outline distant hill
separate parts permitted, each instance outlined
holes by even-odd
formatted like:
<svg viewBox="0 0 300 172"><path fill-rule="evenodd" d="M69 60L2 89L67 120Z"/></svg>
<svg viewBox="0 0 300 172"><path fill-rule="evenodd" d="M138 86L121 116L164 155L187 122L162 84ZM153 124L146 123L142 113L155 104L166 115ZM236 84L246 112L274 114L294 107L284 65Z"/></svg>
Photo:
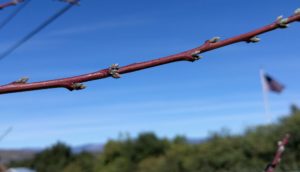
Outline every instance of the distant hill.
<svg viewBox="0 0 300 172"><path fill-rule="evenodd" d="M43 151L43 149L37 148L32 148L28 149L24 148L26 149L5 150L1 150L0 148L0 163L6 163L4 164L14 161L21 161L31 159L38 153L42 151ZM71 148L73 153L75 154L79 154L80 153L85 152L93 154L97 154L101 153L104 148L104 145L102 144L84 144L86 145L76 146ZM199 144L205 141L204 139L198 139L192 138L194 139L188 139L188 143L193 144Z"/></svg>
<svg viewBox="0 0 300 172"><path fill-rule="evenodd" d="M43 149L37 148L28 148L23 149L14 149L6 150L0 149L0 164L5 164L14 161L21 161L31 159L38 153L42 151L43 151ZM87 152L92 154L96 154L100 153L103 149L104 146L101 144L85 144L87 145L78 146L71 148L73 153L78 154L82 152Z"/></svg>
<svg viewBox="0 0 300 172"><path fill-rule="evenodd" d="M8 162L15 161L21 161L25 160L32 159L37 152L40 152L36 150L23 149L21 150L0 150L0 163L3 164L10 163Z"/></svg>

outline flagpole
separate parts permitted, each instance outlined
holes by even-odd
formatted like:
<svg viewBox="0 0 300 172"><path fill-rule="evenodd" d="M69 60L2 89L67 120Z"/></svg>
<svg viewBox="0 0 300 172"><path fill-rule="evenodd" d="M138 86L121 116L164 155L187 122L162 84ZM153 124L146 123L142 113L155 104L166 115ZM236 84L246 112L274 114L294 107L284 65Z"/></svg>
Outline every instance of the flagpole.
<svg viewBox="0 0 300 172"><path fill-rule="evenodd" d="M272 115L270 113L269 97L268 94L268 87L266 83L265 77L265 73L263 69L260 70L260 75L262 87L263 103L264 103L265 115L266 118L268 123L271 123L272 121Z"/></svg>

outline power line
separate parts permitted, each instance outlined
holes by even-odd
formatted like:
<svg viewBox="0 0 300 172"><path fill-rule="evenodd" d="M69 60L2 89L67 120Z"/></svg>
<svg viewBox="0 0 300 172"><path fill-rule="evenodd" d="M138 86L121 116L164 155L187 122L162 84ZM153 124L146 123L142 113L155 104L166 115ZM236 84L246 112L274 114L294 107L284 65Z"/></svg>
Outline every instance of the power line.
<svg viewBox="0 0 300 172"><path fill-rule="evenodd" d="M2 30L15 16L23 9L28 5L31 0L27 0L19 7L11 14L4 20L0 23L0 30Z"/></svg>
<svg viewBox="0 0 300 172"><path fill-rule="evenodd" d="M28 34L23 38L14 44L0 55L0 60L4 59L5 58L18 48L23 44L25 43L45 28L54 21L61 16L75 5L76 4L72 2L68 2L69 4L67 5L52 16L49 18L35 29L31 32Z"/></svg>

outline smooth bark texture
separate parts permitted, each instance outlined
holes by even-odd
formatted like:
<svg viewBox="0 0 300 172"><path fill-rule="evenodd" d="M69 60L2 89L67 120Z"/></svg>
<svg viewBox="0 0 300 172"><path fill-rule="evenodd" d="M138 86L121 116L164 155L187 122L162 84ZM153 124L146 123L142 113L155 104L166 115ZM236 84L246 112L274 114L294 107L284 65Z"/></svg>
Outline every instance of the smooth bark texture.
<svg viewBox="0 0 300 172"><path fill-rule="evenodd" d="M0 94L28 91L45 89L54 88L66 88L70 90L80 90L86 87L81 83L85 82L109 77L120 78L122 73L124 74L153 67L162 65L174 62L183 61L188 61L192 62L201 59L199 55L205 52L209 51L229 45L241 42L253 43L261 41L257 36L274 30L280 28L287 28L290 23L296 22L300 22L300 11L298 8L293 15L287 18L279 17L273 23L247 33L243 34L224 40L220 40L220 38L216 37L206 41L204 44L196 48L192 49L173 55L144 62L136 63L121 67L115 64L110 67L96 72L73 77L32 83L27 83L28 79L24 78L6 85L0 86Z"/></svg>

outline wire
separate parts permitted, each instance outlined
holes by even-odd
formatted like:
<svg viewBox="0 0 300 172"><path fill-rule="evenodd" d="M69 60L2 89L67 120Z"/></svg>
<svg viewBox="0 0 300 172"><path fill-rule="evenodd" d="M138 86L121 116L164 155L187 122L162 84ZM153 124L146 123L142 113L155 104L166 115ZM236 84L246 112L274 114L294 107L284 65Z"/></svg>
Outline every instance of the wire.
<svg viewBox="0 0 300 172"><path fill-rule="evenodd" d="M68 5L60 10L52 16L49 18L35 29L31 32L28 34L23 38L14 44L0 55L0 60L2 60L12 53L23 44L25 43L33 37L40 32L55 20L58 18L74 6L74 3L69 3Z"/></svg>
<svg viewBox="0 0 300 172"><path fill-rule="evenodd" d="M4 20L0 23L0 30L2 30L15 16L30 3L31 0L27 0L20 6L11 14Z"/></svg>

